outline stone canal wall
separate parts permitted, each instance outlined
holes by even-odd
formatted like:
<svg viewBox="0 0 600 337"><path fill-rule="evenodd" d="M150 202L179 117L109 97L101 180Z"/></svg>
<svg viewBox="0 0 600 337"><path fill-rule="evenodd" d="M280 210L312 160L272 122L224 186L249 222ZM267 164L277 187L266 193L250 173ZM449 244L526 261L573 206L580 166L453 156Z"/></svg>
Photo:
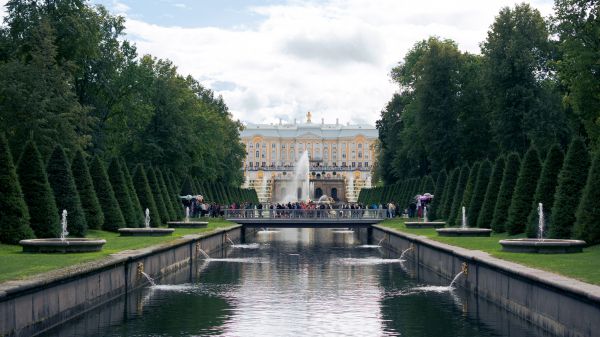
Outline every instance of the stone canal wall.
<svg viewBox="0 0 600 337"><path fill-rule="evenodd" d="M600 287L555 274L523 266L518 264L495 258L484 252L470 250L448 245L419 236L407 234L381 226L375 226L370 234L374 243L383 239L382 245L398 253L412 245L414 248L407 258L450 281L460 272L464 262L467 267L467 275L456 280L458 285L468 290L476 296L493 302L544 330L557 336L574 337L589 337L600 336Z"/></svg>
<svg viewBox="0 0 600 337"><path fill-rule="evenodd" d="M142 271L154 278L160 278L171 272L192 264L201 255L200 248L209 254L219 252L226 244L226 233L234 242L239 242L243 234L241 226L230 227L196 235L189 235L168 244L114 254L103 260L39 275L34 278L21 281L10 281L0 284L0 336L30 336L35 335L131 291L149 284Z"/></svg>

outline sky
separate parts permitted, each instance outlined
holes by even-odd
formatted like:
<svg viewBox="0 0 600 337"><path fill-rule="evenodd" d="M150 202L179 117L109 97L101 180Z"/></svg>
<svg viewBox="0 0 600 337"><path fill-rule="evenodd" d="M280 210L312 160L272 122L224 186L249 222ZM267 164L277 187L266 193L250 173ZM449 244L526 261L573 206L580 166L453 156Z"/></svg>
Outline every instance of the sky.
<svg viewBox="0 0 600 337"><path fill-rule="evenodd" d="M523 2L508 0L326 0L318 1L278 0L91 0L96 4L102 4L115 14L126 17L126 39L134 42L140 55L149 53L157 57L170 59L184 76L190 74L204 85L223 97L234 117L244 122L269 123L303 121L308 110L312 112L314 121L334 123L337 117L341 123L374 123L398 87L390 81L390 71L416 42L432 36L453 39L462 51L479 53L479 44L485 40L488 29L501 8ZM552 14L552 0L531 0L530 4L546 16Z"/></svg>

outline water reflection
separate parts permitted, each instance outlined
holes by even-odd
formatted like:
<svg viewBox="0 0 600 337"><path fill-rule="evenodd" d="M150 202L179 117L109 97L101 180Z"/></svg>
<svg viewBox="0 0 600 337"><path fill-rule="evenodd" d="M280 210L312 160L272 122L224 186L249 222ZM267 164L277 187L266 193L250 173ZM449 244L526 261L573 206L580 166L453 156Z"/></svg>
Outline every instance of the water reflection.
<svg viewBox="0 0 600 337"><path fill-rule="evenodd" d="M73 320L48 334L54 336L309 336L544 336L546 335L494 305L459 290L450 290L448 281L421 267L400 259L398 254L382 248L372 249L378 243L368 242L366 230L341 233L337 230L313 229L282 229L260 234L248 231L249 237L243 247L230 246L219 252L210 252L210 259L203 259L186 269L159 280L158 285L129 295Z"/></svg>

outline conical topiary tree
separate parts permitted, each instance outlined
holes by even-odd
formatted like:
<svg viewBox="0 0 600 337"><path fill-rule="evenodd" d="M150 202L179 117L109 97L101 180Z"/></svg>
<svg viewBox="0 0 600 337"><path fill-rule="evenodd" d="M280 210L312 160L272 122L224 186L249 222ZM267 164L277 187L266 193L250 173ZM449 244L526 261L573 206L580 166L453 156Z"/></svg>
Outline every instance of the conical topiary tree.
<svg viewBox="0 0 600 337"><path fill-rule="evenodd" d="M185 178L180 190L180 195L183 196L191 195L194 193L193 188L192 178L188 175Z"/></svg>
<svg viewBox="0 0 600 337"><path fill-rule="evenodd" d="M149 166L146 171L146 174L148 181L149 186L152 192L155 203L159 212L160 217L163 223L169 220L169 215L167 210L162 196L162 192L156 176L155 171L152 166Z"/></svg>
<svg viewBox="0 0 600 337"><path fill-rule="evenodd" d="M87 224L84 212L81 203L80 198L68 160L62 146L57 145L51 154L46 167L47 176L51 187L53 191L58 211L67 210L68 215L67 220L69 234L78 237L84 237L87 231Z"/></svg>
<svg viewBox="0 0 600 337"><path fill-rule="evenodd" d="M504 156L499 156L495 161L486 190L482 206L477 218L477 227L482 228L490 228L493 217L494 209L496 204L497 198L502 180L504 169L506 164Z"/></svg>
<svg viewBox="0 0 600 337"><path fill-rule="evenodd" d="M172 221L177 220L177 215L173 206L173 200L168 190L162 173L160 169L156 167L155 171L162 195L167 211L170 220Z"/></svg>
<svg viewBox="0 0 600 337"><path fill-rule="evenodd" d="M576 213L576 221L573 229L575 238L586 241L590 245L600 244L600 156L600 151L596 151L591 167L588 173L587 181L584 189L583 194Z"/></svg>
<svg viewBox="0 0 600 337"><path fill-rule="evenodd" d="M563 166L558 177L558 183L554 199L551 216L549 220L549 236L552 238L566 239L571 237L572 233L572 228L576 219L575 214L581 198L581 194L586 182L589 168L589 155L585 145L582 139L576 138L570 144L565 157Z"/></svg>
<svg viewBox="0 0 600 337"><path fill-rule="evenodd" d="M435 189L435 184L433 179L431 175L428 175L424 177L424 182L422 186L422 190L420 193L424 194L425 193L429 193L433 194Z"/></svg>
<svg viewBox="0 0 600 337"><path fill-rule="evenodd" d="M125 221L125 226L131 228L143 226L143 221L137 213L131 198L125 177L122 171L120 163L118 159L114 158L110 163L107 171L111 185Z"/></svg>
<svg viewBox="0 0 600 337"><path fill-rule="evenodd" d="M476 180L467 211L467 215L469 219L469 226L476 227L479 213L481 209L484 199L486 190L488 185L492 168L489 160L482 161L477 175Z"/></svg>
<svg viewBox="0 0 600 337"><path fill-rule="evenodd" d="M551 212L559 173L563 163L564 155L559 145L555 144L549 149L545 159L535 192L533 202L530 213L527 220L527 226L526 233L529 238L538 237L538 217L537 205L542 202L546 220L551 213Z"/></svg>
<svg viewBox="0 0 600 337"><path fill-rule="evenodd" d="M447 222L447 226L453 226L460 225L460 217L463 197L467 183L469 175L471 170L468 165L463 165L461 168L459 178L453 195L452 202Z"/></svg>
<svg viewBox="0 0 600 337"><path fill-rule="evenodd" d="M165 175L167 186L174 201L173 202L174 208L176 212L176 219L178 219L184 214L183 212L183 208L182 201L180 198L179 189L176 188L176 185L173 181L172 175L170 172L166 172Z"/></svg>
<svg viewBox="0 0 600 337"><path fill-rule="evenodd" d="M76 187L78 191L83 211L86 219L86 223L89 229L101 229L104 222L104 216L96 193L92 181L87 163L81 150L77 150L73 158L71 165L71 169Z"/></svg>
<svg viewBox="0 0 600 337"><path fill-rule="evenodd" d="M30 226L33 230L36 237L41 238L55 238L59 236L61 232L60 220L58 211L52 190L49 184L42 159L33 141L28 141L24 148L19 161L17 172L21 187L28 209L30 217Z"/></svg>
<svg viewBox="0 0 600 337"><path fill-rule="evenodd" d="M449 214L449 209L451 208L452 200L460 174L460 168L454 168L450 173L444 190L440 205L439 213L437 214L439 218L447 219Z"/></svg>
<svg viewBox="0 0 600 337"><path fill-rule="evenodd" d="M26 203L19 183L11 153L6 139L4 135L0 133L0 242L7 244L17 244L20 240L34 238L34 233L29 224L30 218Z"/></svg>
<svg viewBox="0 0 600 337"><path fill-rule="evenodd" d="M145 217L144 211L142 208L134 186L133 184L133 180L126 163L124 160L120 160L120 166L127 184L128 189L130 198L134 208L134 212L136 216L137 222L141 228L144 224L144 215Z"/></svg>
<svg viewBox="0 0 600 337"><path fill-rule="evenodd" d="M514 190L518 177L520 165L520 157L515 153L511 153L507 157L502 179L494 208L493 219L492 217L491 227L494 232L501 233L506 231L505 225L508 215L508 210L509 210Z"/></svg>
<svg viewBox="0 0 600 337"><path fill-rule="evenodd" d="M116 232L120 228L125 227L125 221L106 171L104 165L97 155L93 159L90 165L90 173L98 199L104 215L104 223L102 228L103 230Z"/></svg>
<svg viewBox="0 0 600 337"><path fill-rule="evenodd" d="M481 162L475 162L470 170L469 175L462 198L462 203L461 207L464 206L468 211L469 206L475 187L475 186L481 165ZM470 217L470 213L466 215Z"/></svg>
<svg viewBox="0 0 600 337"><path fill-rule="evenodd" d="M434 197L429 207L429 219L438 219L438 209L441 202L441 198L446 185L447 179L447 174L445 170L442 170L438 175L434 191Z"/></svg>
<svg viewBox="0 0 600 337"><path fill-rule="evenodd" d="M133 182L141 205L143 210L149 209L150 217L150 225L153 227L159 227L162 223L162 221L151 191L148 182L145 172L145 170L142 164L138 164L134 170L133 177Z"/></svg>
<svg viewBox="0 0 600 337"><path fill-rule="evenodd" d="M511 235L516 235L525 231L528 216L531 210L536 187L538 182L541 170L541 165L537 149L532 145L526 153L521 164L519 174L509 209L508 217L506 225L507 232Z"/></svg>

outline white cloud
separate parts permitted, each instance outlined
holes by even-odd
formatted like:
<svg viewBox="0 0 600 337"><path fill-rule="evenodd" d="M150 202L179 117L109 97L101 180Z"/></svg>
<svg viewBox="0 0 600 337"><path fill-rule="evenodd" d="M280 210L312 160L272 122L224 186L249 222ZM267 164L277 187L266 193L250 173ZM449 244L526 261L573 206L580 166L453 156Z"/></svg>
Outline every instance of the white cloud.
<svg viewBox="0 0 600 337"><path fill-rule="evenodd" d="M111 4L110 9L116 14L123 15L127 13L130 9L130 7L124 3L121 2L116 0L113 0Z"/></svg>

